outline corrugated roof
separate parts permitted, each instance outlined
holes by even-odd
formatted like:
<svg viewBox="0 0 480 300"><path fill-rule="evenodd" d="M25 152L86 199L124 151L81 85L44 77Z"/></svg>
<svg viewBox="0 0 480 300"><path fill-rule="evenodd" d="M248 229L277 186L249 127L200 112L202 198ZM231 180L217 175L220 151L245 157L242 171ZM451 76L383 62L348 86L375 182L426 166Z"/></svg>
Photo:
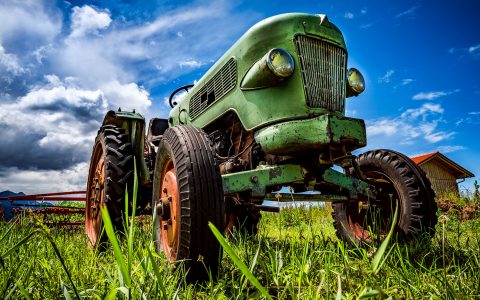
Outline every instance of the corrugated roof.
<svg viewBox="0 0 480 300"><path fill-rule="evenodd" d="M467 178L474 177L475 175L466 169L456 163L441 153L439 152L434 152L430 153L417 156L411 158L417 165L421 165L425 163L434 159L439 159L443 164L457 172L457 179L462 178Z"/></svg>

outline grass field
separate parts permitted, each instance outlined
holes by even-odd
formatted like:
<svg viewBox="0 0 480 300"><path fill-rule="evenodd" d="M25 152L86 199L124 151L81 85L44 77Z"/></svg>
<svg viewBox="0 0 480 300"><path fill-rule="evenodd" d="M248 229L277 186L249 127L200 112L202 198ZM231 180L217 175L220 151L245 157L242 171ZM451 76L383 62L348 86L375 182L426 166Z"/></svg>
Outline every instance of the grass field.
<svg viewBox="0 0 480 300"><path fill-rule="evenodd" d="M258 236L250 239L235 233L227 239L234 251L273 299L355 299L359 298L424 299L467 299L480 298L480 219L459 222L453 213L437 225L437 235L431 240L418 240L407 245L389 244L376 271L372 265L376 248L353 248L339 242L335 236L329 208L286 208L280 214L264 213ZM147 217L136 218L129 237L120 239L117 256L110 245L105 251L94 251L88 248L83 230L50 229L39 226L18 226L0 222L0 294L6 299L73 299L77 298L98 299L252 299L264 297L228 255L224 252L220 278L198 285L187 285L184 281L184 271L180 268L174 268L152 250L151 235L151 225Z"/></svg>

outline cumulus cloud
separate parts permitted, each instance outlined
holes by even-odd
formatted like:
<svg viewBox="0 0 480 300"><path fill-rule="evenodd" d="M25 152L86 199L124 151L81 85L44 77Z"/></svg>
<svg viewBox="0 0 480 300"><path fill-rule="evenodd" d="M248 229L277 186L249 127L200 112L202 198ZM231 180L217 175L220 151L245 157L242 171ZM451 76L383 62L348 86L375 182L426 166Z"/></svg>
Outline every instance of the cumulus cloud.
<svg viewBox="0 0 480 300"><path fill-rule="evenodd" d="M354 18L354 14L351 12L347 12L344 14L344 18L348 19L352 19Z"/></svg>
<svg viewBox="0 0 480 300"><path fill-rule="evenodd" d="M153 100L149 90L187 73L211 63L225 51L256 15L232 12L231 4L222 0L206 1L202 0L175 8L164 7L160 16L150 11L148 20L140 22L136 19L129 19L122 15L114 18L108 10L90 5L74 6L63 12L50 2L29 0L13 0L0 3L0 92L0 128L4 147L0 147L0 187L18 191L27 191L34 182L33 192L52 191L51 181L61 189L82 189L94 139L106 111L110 109L136 110L148 117ZM158 99L163 106L163 94ZM216 39L215 43L210 42L213 35ZM231 18L238 20L232 24Z"/></svg>
<svg viewBox="0 0 480 300"><path fill-rule="evenodd" d="M6 74L4 73L9 73L15 76L19 75L25 72L24 68L21 66L17 57L15 54L6 53L5 50L1 44L0 45L0 75L1 73Z"/></svg>
<svg viewBox="0 0 480 300"><path fill-rule="evenodd" d="M381 83L390 83L392 75L396 72L393 70L388 70L383 76L378 78L378 82Z"/></svg>
<svg viewBox="0 0 480 300"><path fill-rule="evenodd" d="M457 90L449 91L445 91L425 92L421 92L417 94L412 97L413 100L433 100L437 98L449 95L456 93L460 91L459 89L455 89Z"/></svg>
<svg viewBox="0 0 480 300"><path fill-rule="evenodd" d="M60 170L85 161L88 159L91 146L96 131L107 108L107 102L101 90L85 90L61 81L55 77L51 76L45 85L36 87L30 92L13 103L0 104L0 127L3 133L1 143L9 147L0 147L0 157L5 158L0 161L0 169L15 167L21 169L47 169Z"/></svg>
<svg viewBox="0 0 480 300"><path fill-rule="evenodd" d="M82 162L61 170L38 170L34 169L26 170L15 167L0 169L0 177L2 182L2 186L14 191L21 191L27 194L45 193L67 191L82 190L86 190L86 183L89 165L85 162Z"/></svg>
<svg viewBox="0 0 480 300"><path fill-rule="evenodd" d="M19 37L28 38L29 46L35 45L51 41L60 33L62 24L61 21L61 16L59 12L55 10L49 10L43 5L42 1L32 0L12 0L10 1L4 1L0 2L0 20L2 20L2 24L0 27L0 41L5 45L17 41Z"/></svg>
<svg viewBox="0 0 480 300"><path fill-rule="evenodd" d="M92 7L87 5L80 7L74 7L72 11L71 20L71 32L70 37L77 37L82 36L89 33L97 33L101 29L107 28L110 24L112 20L108 11L104 12L98 11Z"/></svg>
<svg viewBox="0 0 480 300"><path fill-rule="evenodd" d="M416 143L437 143L450 138L456 133L447 131L439 130L439 125L442 120L441 116L444 112L444 108L439 104L426 103L419 107L408 109L402 112L400 116L393 118L382 118L374 120L367 120L367 135L373 140L378 140L379 144L383 144L383 147L390 145L395 148L400 144L409 145Z"/></svg>

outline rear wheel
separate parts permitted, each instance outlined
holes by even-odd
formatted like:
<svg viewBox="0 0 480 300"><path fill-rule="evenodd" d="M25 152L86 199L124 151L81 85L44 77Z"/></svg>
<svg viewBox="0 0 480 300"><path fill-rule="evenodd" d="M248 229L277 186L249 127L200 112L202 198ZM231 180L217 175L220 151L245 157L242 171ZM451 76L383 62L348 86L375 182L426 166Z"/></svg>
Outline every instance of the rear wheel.
<svg viewBox="0 0 480 300"><path fill-rule="evenodd" d="M255 236L258 232L258 225L261 219L261 214L259 210L252 205L247 205L239 203L235 203L234 199L230 197L226 197L225 201L226 203L226 221L225 232L231 232L236 231L249 236Z"/></svg>
<svg viewBox="0 0 480 300"><path fill-rule="evenodd" d="M378 242L385 237L392 225L394 212L398 207L398 219L395 225L395 233L400 240L406 241L426 233L432 236L437 222L437 208L434 198L434 194L429 181L422 170L417 167L409 158L400 153L389 150L377 150L367 152L357 157L357 165L375 188L377 193L377 200L359 199L333 204L333 212L334 224L338 237L342 240L356 244Z"/></svg>
<svg viewBox="0 0 480 300"><path fill-rule="evenodd" d="M208 268L213 276L217 276L221 254L220 245L208 226L208 222L212 222L219 229L224 228L224 205L222 181L221 177L208 136L200 129L190 126L180 125L166 130L159 145L156 158L153 191L153 205L156 209L157 215L157 221L155 225L156 235L156 250L164 253L170 262L185 260L187 272L187 280L191 282L209 280Z"/></svg>
<svg viewBox="0 0 480 300"><path fill-rule="evenodd" d="M131 189L133 177L133 161L132 148L127 135L124 130L114 125L106 125L101 127L96 138L90 162L89 174L87 184L87 196L85 220L85 231L90 244L93 246L106 241L106 236L102 234L103 226L103 221L101 215L101 208L107 208L115 230L123 230L122 220L122 216L125 200L125 187Z"/></svg>

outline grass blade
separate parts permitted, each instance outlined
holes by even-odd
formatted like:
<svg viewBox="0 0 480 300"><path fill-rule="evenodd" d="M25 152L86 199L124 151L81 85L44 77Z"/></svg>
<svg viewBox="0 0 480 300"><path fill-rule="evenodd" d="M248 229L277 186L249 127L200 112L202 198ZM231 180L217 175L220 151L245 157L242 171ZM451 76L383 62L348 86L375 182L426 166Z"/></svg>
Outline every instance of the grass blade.
<svg viewBox="0 0 480 300"><path fill-rule="evenodd" d="M228 243L225 239L220 231L210 222L208 224L211 230L223 248L227 253L235 264L242 272L247 279L257 288L266 299L272 299L268 292L260 283L255 276L251 273L249 269L241 260L236 254L232 247Z"/></svg>
<svg viewBox="0 0 480 300"><path fill-rule="evenodd" d="M31 237L39 232L37 229L29 234L19 242L15 245L0 256L1 261L2 260L6 257L8 256L15 251L20 247L28 242Z"/></svg>
<svg viewBox="0 0 480 300"><path fill-rule="evenodd" d="M383 264L385 252L389 244L389 242L393 234L398 218L398 206L396 206L395 210L392 224L388 234L384 241L383 241L375 254L375 255L372 261L372 269L375 275L378 272Z"/></svg>
<svg viewBox="0 0 480 300"><path fill-rule="evenodd" d="M162 299L167 299L167 295L164 284L163 283L163 279L161 276L160 271L152 254L150 249L147 249L148 253L149 259L152 265L152 268L156 277L156 280L159 286L162 293Z"/></svg>
<svg viewBox="0 0 480 300"><path fill-rule="evenodd" d="M122 277L127 286L131 286L131 281L127 266L121 250L118 241L107 209L102 207L101 209L102 217L104 224L105 231L114 251L114 255L121 273Z"/></svg>

